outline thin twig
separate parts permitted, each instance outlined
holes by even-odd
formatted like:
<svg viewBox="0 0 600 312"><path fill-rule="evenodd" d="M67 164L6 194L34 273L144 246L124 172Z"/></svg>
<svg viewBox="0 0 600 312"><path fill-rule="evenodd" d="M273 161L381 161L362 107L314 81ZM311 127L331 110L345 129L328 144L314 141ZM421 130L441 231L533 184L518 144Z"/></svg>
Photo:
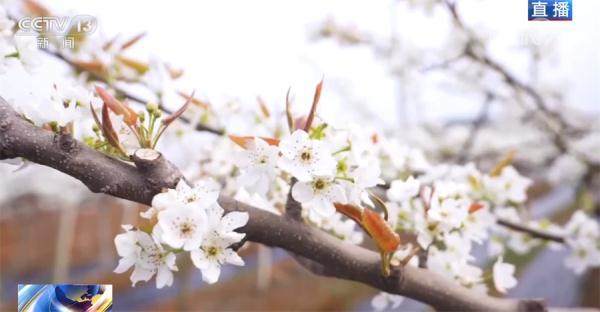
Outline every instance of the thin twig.
<svg viewBox="0 0 600 312"><path fill-rule="evenodd" d="M93 72L77 67L75 63L59 52L48 49L40 49L49 55L53 56L62 61L68 65L73 68L77 68L84 71L96 80L107 84L111 86L116 92L120 94L124 97L132 101L145 105L150 101L133 94L124 89L109 83L105 78ZM218 135L222 135L225 133L224 130L216 129L200 123L195 123L195 130L199 131L203 131L211 133ZM168 109L161 103L159 103L159 108L163 111L168 114L173 114L173 111ZM182 116L178 119L189 124L193 124L193 122L187 118Z"/></svg>
<svg viewBox="0 0 600 312"><path fill-rule="evenodd" d="M565 239L563 236L549 233L539 230L531 228L521 224L514 223L504 219L498 219L497 224L501 225L508 228L518 232L526 233L535 238L552 241L563 244L567 241Z"/></svg>

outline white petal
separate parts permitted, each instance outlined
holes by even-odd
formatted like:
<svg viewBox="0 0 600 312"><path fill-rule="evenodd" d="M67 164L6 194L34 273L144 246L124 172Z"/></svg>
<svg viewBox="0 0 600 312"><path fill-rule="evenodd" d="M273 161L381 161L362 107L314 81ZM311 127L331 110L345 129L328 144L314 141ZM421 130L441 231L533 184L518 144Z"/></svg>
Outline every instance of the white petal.
<svg viewBox="0 0 600 312"><path fill-rule="evenodd" d="M343 204L347 203L347 200L346 195L343 188L340 186L336 184L332 185L331 185L329 190L327 193L327 198L330 202L337 203L343 203Z"/></svg>
<svg viewBox="0 0 600 312"><path fill-rule="evenodd" d="M389 295L390 299L392 302L392 309L394 309L396 308L403 302L404 298L403 296L397 295Z"/></svg>
<svg viewBox="0 0 600 312"><path fill-rule="evenodd" d="M171 286L173 282L173 274L166 265L163 265L158 268L156 279L156 287L159 289L165 286Z"/></svg>
<svg viewBox="0 0 600 312"><path fill-rule="evenodd" d="M293 187L292 191L292 195L294 199L301 203L307 203L311 201L314 197L314 191L310 183L304 182L297 182Z"/></svg>
<svg viewBox="0 0 600 312"><path fill-rule="evenodd" d="M113 272L118 274L123 273L128 270L135 264L135 260L137 260L133 257L128 257L126 258L121 258L119 261L118 265L114 270Z"/></svg>
<svg viewBox="0 0 600 312"><path fill-rule="evenodd" d="M235 211L229 213L222 218L221 223L221 229L225 232L230 232L247 224L250 215L246 212L241 212Z"/></svg>
<svg viewBox="0 0 600 312"><path fill-rule="evenodd" d="M212 225L219 224L221 221L222 215L223 217L224 210L218 203L214 203L214 204L207 208L206 212L207 216L207 223L208 225Z"/></svg>
<svg viewBox="0 0 600 312"><path fill-rule="evenodd" d="M294 160L286 158L281 158L278 163L278 165L282 170L286 171L296 178L302 182L309 182L312 178L307 168L298 164Z"/></svg>
<svg viewBox="0 0 600 312"><path fill-rule="evenodd" d="M279 146L281 152L284 157L290 158L294 158L299 148L303 146L309 139L308 135L305 131L301 130L296 130L292 135L281 140Z"/></svg>
<svg viewBox="0 0 600 312"><path fill-rule="evenodd" d="M163 193L158 194L153 197L151 205L158 210L162 210L166 209L171 206L177 201L174 193L172 189L168 191Z"/></svg>
<svg viewBox="0 0 600 312"><path fill-rule="evenodd" d="M371 303L372 307L377 311L381 311L387 308L388 305L387 294L383 292L381 292L371 299Z"/></svg>
<svg viewBox="0 0 600 312"><path fill-rule="evenodd" d="M504 257L500 256L493 266L493 278L494 284L497 290L502 293L506 293L506 289L514 288L517 284L517 280L513 276L515 269L514 265L507 263L503 263L503 258Z"/></svg>
<svg viewBox="0 0 600 312"><path fill-rule="evenodd" d="M117 251L120 257L126 257L136 253L140 249L136 244L135 234L132 232L128 232L126 233L118 234L114 240Z"/></svg>
<svg viewBox="0 0 600 312"><path fill-rule="evenodd" d="M207 266L205 268L201 269L202 273L202 277L204 281L210 284L213 284L218 281L218 280L220 273L220 267L217 263L213 262L209 262Z"/></svg>
<svg viewBox="0 0 600 312"><path fill-rule="evenodd" d="M246 187L250 187L254 185L258 180L260 177L257 175L255 170L248 169L243 171L237 179L239 184Z"/></svg>
<svg viewBox="0 0 600 312"><path fill-rule="evenodd" d="M190 256L194 265L199 269L204 269L208 266L209 262L203 250L199 249L190 252Z"/></svg>
<svg viewBox="0 0 600 312"><path fill-rule="evenodd" d="M429 247L429 246L433 240L433 239L430 233L428 232L420 232L417 237L417 241L421 247L425 249Z"/></svg>
<svg viewBox="0 0 600 312"><path fill-rule="evenodd" d="M183 179L180 179L178 182L177 186L176 186L175 190L179 192L184 191L189 191L191 189L187 182Z"/></svg>
<svg viewBox="0 0 600 312"><path fill-rule="evenodd" d="M176 265L176 255L173 253L169 253L166 257L164 261L166 266L171 270L174 271L178 271L178 267Z"/></svg>
<svg viewBox="0 0 600 312"><path fill-rule="evenodd" d="M201 233L199 229L196 229L197 233L193 238L190 239L186 239L182 247L186 251L191 251L199 248L202 242L203 235L198 233Z"/></svg>
<svg viewBox="0 0 600 312"><path fill-rule="evenodd" d="M172 210L165 210L160 212L158 216L158 224L162 230L162 235L160 236L160 240L174 248L180 248L184 245L184 240L178 235L177 230L172 228L173 224L180 215L178 211Z"/></svg>
<svg viewBox="0 0 600 312"><path fill-rule="evenodd" d="M315 211L321 215L321 216L326 217L332 216L335 212L336 211L335 207L332 202L329 201L322 198L319 198L314 200L310 203L312 204Z"/></svg>
<svg viewBox="0 0 600 312"><path fill-rule="evenodd" d="M148 219L152 219L157 213L157 209L151 207L144 212L140 212L140 216L143 218Z"/></svg>
<svg viewBox="0 0 600 312"><path fill-rule="evenodd" d="M132 281L132 286L135 286L136 283L140 281L144 281L146 282L151 279L154 274L152 270L148 270L138 265L136 265L132 274L129 279Z"/></svg>
<svg viewBox="0 0 600 312"><path fill-rule="evenodd" d="M224 250L225 258L226 262L231 264L233 265L242 266L245 264L243 260L236 252L231 249L227 248L229 249Z"/></svg>

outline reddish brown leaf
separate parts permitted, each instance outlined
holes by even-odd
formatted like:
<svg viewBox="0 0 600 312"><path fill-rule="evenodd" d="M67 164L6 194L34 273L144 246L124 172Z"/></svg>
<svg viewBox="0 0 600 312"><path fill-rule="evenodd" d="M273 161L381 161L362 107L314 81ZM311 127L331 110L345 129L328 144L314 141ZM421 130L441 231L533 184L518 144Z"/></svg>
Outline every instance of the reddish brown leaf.
<svg viewBox="0 0 600 312"><path fill-rule="evenodd" d="M162 123L167 126L177 119L178 118L186 111L190 104L193 98L195 91L195 89L183 105L175 112L166 118L162 119Z"/></svg>
<svg viewBox="0 0 600 312"><path fill-rule="evenodd" d="M309 113L307 119L306 124L304 125L304 129L307 133L309 131L315 116L322 89L323 83L323 78L317 85L315 91L313 102Z"/></svg>
<svg viewBox="0 0 600 312"><path fill-rule="evenodd" d="M50 16L52 15L50 11L44 6L37 1L33 0L25 0L24 3L25 8L27 12L31 13L31 15L38 16Z"/></svg>
<svg viewBox="0 0 600 312"><path fill-rule="evenodd" d="M295 130L304 129L307 121L308 120L304 117L299 117L294 120L295 128Z"/></svg>
<svg viewBox="0 0 600 312"><path fill-rule="evenodd" d="M479 203L472 203L469 208L468 212L471 214L483 208L483 205Z"/></svg>
<svg viewBox="0 0 600 312"><path fill-rule="evenodd" d="M126 104L121 102L115 98L103 88L99 86L95 87L97 93L103 101L115 114L123 116L123 119L125 123L131 126L135 126L138 120L138 116L136 112L130 107Z"/></svg>
<svg viewBox="0 0 600 312"><path fill-rule="evenodd" d="M379 140L379 137L377 133L373 133L371 137L371 140L373 144L378 144Z"/></svg>
<svg viewBox="0 0 600 312"><path fill-rule="evenodd" d="M116 59L124 65L134 70L139 74L142 75L148 71L149 69L149 65L145 63L120 55L116 55Z"/></svg>
<svg viewBox="0 0 600 312"><path fill-rule="evenodd" d="M266 104L263 99L259 96L258 95L257 99L261 112L265 118L269 118L270 116L270 112Z"/></svg>
<svg viewBox="0 0 600 312"><path fill-rule="evenodd" d="M191 97L185 93L181 91L177 91L178 95L179 95L187 100L190 100L191 98L191 103L200 107L207 110L210 109L210 104L209 104L194 97Z"/></svg>
<svg viewBox="0 0 600 312"><path fill-rule="evenodd" d="M146 36L146 32L143 32L133 37L126 42L121 46L121 51L125 50L129 48L135 44L144 37Z"/></svg>
<svg viewBox="0 0 600 312"><path fill-rule="evenodd" d="M338 203L334 203L334 205L337 211L352 219L359 224L363 223L362 222L362 212L361 208L356 206L345 204Z"/></svg>
<svg viewBox="0 0 600 312"><path fill-rule="evenodd" d="M255 137L253 136L239 136L229 135L229 138L235 143L241 147L245 149L249 146L247 144L251 141L253 141ZM258 137L261 139L265 141L270 145L274 146L278 146L279 142L279 140L274 138Z"/></svg>
<svg viewBox="0 0 600 312"><path fill-rule="evenodd" d="M104 77L104 76L106 69L105 65L101 62L97 60L91 61L84 61L72 60L71 62L75 68L79 69L77 70L88 72L92 74L100 77Z"/></svg>
<svg viewBox="0 0 600 312"><path fill-rule="evenodd" d="M109 113L108 105L105 103L102 108L102 132L104 136L111 145L117 149L122 150L119 141L118 136L112 124Z"/></svg>
<svg viewBox="0 0 600 312"><path fill-rule="evenodd" d="M399 245L401 241L399 236L381 216L377 213L367 208L365 208L362 215L362 224L365 229L375 241L381 251L388 252L392 252L396 250Z"/></svg>

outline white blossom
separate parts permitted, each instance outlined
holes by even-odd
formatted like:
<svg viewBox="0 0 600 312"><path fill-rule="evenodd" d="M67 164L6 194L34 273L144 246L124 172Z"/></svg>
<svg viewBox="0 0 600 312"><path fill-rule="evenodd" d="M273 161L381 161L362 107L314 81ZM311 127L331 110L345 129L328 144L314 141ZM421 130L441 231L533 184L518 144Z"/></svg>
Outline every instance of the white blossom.
<svg viewBox="0 0 600 312"><path fill-rule="evenodd" d="M13 30L12 30L15 24L15 22L11 20L8 16L5 8L1 5L0 6L0 40L2 40L4 36L5 37L12 35ZM1 53L0 56L4 56Z"/></svg>
<svg viewBox="0 0 600 312"><path fill-rule="evenodd" d="M170 207L177 207L181 205L188 206L192 206L200 208L207 208L217 201L219 193L219 188L215 181L209 179L196 182L193 187L190 187L187 182L181 179L178 183L175 189L169 189L165 192L155 195L152 200L151 208L141 214L145 218L150 219L157 213Z"/></svg>
<svg viewBox="0 0 600 312"><path fill-rule="evenodd" d="M188 252L199 247L206 232L208 224L205 210L200 207L187 205L189 206L180 205L169 209L162 210L158 215L157 231L161 241L176 249L182 248Z"/></svg>
<svg viewBox="0 0 600 312"><path fill-rule="evenodd" d="M384 182L380 177L380 172L379 167L373 164L368 165L363 165L358 167L353 170L350 174L352 181L344 181L347 188L347 192L346 193L348 202L356 204L360 204L361 200L361 195L363 195L366 189L374 187L379 184L383 184Z"/></svg>
<svg viewBox="0 0 600 312"><path fill-rule="evenodd" d="M306 182L311 180L313 176L327 175L331 175L335 172L336 166L336 162L329 150L322 141L310 139L307 133L302 130L296 130L292 135L281 140L279 145L282 156L279 162L279 167L288 172L302 182Z"/></svg>
<svg viewBox="0 0 600 312"><path fill-rule="evenodd" d="M173 282L173 272L178 270L175 264L176 256L171 252L167 252L147 233L137 230L132 230L132 227L127 225L123 227L127 232L120 234L115 237L115 244L118 254L122 257L114 273L123 273L133 266L135 267L130 278L134 287L138 281L148 281L156 274L156 287L161 288L165 286L171 286Z"/></svg>
<svg viewBox="0 0 600 312"><path fill-rule="evenodd" d="M483 181L484 186L488 194L496 204L505 204L509 201L515 203L523 203L526 199L527 195L526 191L532 183L531 180L520 175L511 165L503 169L500 175L496 177L484 176Z"/></svg>
<svg viewBox="0 0 600 312"><path fill-rule="evenodd" d="M564 230L567 236L566 243L573 251L565 261L566 266L572 269L577 274L582 274L587 268L600 266L600 227L597 222L581 211L576 211L565 226Z"/></svg>
<svg viewBox="0 0 600 312"><path fill-rule="evenodd" d="M377 311L383 311L397 308L401 304L405 297L384 292L381 292L371 299L371 303L372 307Z"/></svg>
<svg viewBox="0 0 600 312"><path fill-rule="evenodd" d="M37 36L19 35L14 37L15 46L18 53L18 57L24 68L31 72L38 67L41 63L41 56L37 44Z"/></svg>
<svg viewBox="0 0 600 312"><path fill-rule="evenodd" d="M334 203L346 203L347 201L346 196L342 187L334 181L331 177L322 176L320 177L315 177L314 180L306 182L297 182L292 189L292 195L295 200L310 207L323 216L331 216L335 211Z"/></svg>
<svg viewBox="0 0 600 312"><path fill-rule="evenodd" d="M240 185L244 187L251 192L257 193L263 196L267 193L269 186L272 182L276 173L275 169L279 158L279 150L276 146L272 146L262 139L256 138L247 144L246 149L240 153L237 158L236 164L243 170L238 179Z"/></svg>
<svg viewBox="0 0 600 312"><path fill-rule="evenodd" d="M503 262L503 258L501 255L494 264L493 269L493 277L494 285L497 290L502 293L506 293L506 290L514 287L517 285L517 281L514 276L515 270L515 266L511 264Z"/></svg>
<svg viewBox="0 0 600 312"><path fill-rule="evenodd" d="M230 248L232 244L236 243L242 240L245 234L234 232L233 230L243 226L248 222L248 214L244 212L231 212L223 216L223 209L217 205L215 205L207 210L210 228L207 235L205 236L199 249L192 250L190 254L194 265L202 271L202 276L204 281L211 284L216 282L219 277L222 265L227 263L239 266L244 265L244 262L234 250Z"/></svg>
<svg viewBox="0 0 600 312"><path fill-rule="evenodd" d="M420 188L420 182L411 176L404 181L400 180L395 180L391 182L391 185L387 192L387 195L390 200L398 202L402 202L407 200L418 195Z"/></svg>
<svg viewBox="0 0 600 312"><path fill-rule="evenodd" d="M437 189L432 197L430 209L426 213L431 220L439 222L444 229L448 230L459 227L466 219L468 215L468 211L471 204L468 199L462 198L457 199L453 198L447 198L443 199L439 197Z"/></svg>

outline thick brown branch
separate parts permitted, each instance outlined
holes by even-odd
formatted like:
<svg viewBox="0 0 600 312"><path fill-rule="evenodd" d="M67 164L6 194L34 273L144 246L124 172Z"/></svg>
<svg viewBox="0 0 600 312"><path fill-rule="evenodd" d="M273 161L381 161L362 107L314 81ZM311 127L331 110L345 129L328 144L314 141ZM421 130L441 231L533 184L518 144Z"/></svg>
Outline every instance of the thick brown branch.
<svg viewBox="0 0 600 312"><path fill-rule="evenodd" d="M462 287L432 272L408 266L395 268L389 278L381 275L379 255L373 251L343 242L317 229L291 219L282 217L241 203L222 195L218 201L226 211L247 211L250 217L248 223L240 231L246 233L248 240L274 247L279 247L318 264L318 274L350 280L366 284L387 292L403 295L431 305L438 310L468 311L531 311L544 310L543 304L537 301L494 298ZM22 118L0 96L0 159L22 157L34 162L54 168L80 180L94 192L101 192L149 205L153 196L164 188L172 188L181 175L178 170L156 153L143 151L132 156L136 166L109 157L88 147L66 135L60 135L37 127Z"/></svg>

